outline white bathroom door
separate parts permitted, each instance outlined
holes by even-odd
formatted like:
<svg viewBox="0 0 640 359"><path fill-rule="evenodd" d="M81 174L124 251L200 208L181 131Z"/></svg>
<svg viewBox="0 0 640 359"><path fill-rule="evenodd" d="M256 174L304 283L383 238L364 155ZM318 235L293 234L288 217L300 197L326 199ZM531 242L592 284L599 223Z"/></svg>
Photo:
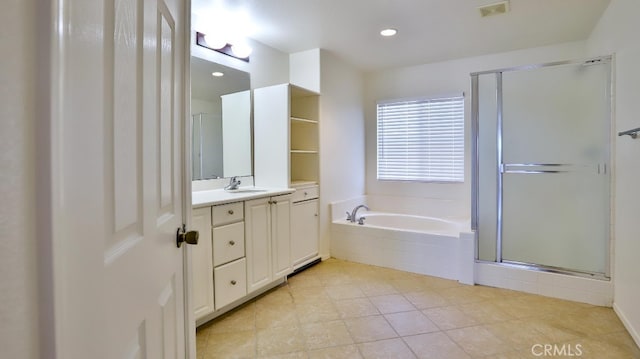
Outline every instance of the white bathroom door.
<svg viewBox="0 0 640 359"><path fill-rule="evenodd" d="M53 170L53 278L56 358L185 358L190 344L184 337L190 327L185 317L187 306L184 285L186 246L176 247L176 232L184 221L189 197L184 186L184 146L187 121L186 94L188 43L185 28L188 24L188 0L70 0L56 3L56 29L54 33L52 101L54 112L52 126Z"/></svg>

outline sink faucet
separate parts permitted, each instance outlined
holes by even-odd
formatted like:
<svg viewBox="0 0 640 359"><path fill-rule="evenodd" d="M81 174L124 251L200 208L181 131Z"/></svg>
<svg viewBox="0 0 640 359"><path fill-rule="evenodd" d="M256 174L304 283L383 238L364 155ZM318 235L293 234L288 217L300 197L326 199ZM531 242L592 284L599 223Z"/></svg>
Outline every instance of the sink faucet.
<svg viewBox="0 0 640 359"><path fill-rule="evenodd" d="M226 186L223 188L226 190L237 190L239 185L241 184L241 181L236 177L238 176L234 176L230 178L230 183Z"/></svg>
<svg viewBox="0 0 640 359"><path fill-rule="evenodd" d="M351 213L347 212L347 220L353 223L355 223L357 220L356 215L357 217L357 211L361 208L365 208L363 209L369 210L369 208L365 205L357 205L359 206L355 207Z"/></svg>

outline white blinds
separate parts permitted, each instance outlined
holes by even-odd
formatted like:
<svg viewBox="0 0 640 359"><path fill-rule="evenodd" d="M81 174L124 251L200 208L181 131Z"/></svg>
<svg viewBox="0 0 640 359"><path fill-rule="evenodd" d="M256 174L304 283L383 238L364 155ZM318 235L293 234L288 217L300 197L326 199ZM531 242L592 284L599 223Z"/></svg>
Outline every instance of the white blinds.
<svg viewBox="0 0 640 359"><path fill-rule="evenodd" d="M382 180L453 182L464 182L464 100L461 96L445 98L410 100L382 103L377 104L377 179Z"/></svg>

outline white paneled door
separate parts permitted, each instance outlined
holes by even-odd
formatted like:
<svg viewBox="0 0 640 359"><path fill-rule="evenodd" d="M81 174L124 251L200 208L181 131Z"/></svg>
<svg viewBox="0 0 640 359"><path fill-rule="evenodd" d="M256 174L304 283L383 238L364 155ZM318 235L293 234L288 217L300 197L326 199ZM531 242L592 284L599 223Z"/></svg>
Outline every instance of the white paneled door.
<svg viewBox="0 0 640 359"><path fill-rule="evenodd" d="M54 24L52 54L52 105L54 112L52 127L54 262L53 284L56 358L186 358L190 342L185 337L186 330L184 277L185 247L176 247L176 232L184 221L188 195L183 181L186 97L188 42L188 0L67 0L54 2Z"/></svg>

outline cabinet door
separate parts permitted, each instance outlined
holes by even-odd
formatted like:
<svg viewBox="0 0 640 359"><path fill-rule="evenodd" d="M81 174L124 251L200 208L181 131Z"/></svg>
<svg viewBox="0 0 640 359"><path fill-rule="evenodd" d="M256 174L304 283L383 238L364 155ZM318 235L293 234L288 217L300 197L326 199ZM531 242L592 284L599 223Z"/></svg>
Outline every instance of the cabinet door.
<svg viewBox="0 0 640 359"><path fill-rule="evenodd" d="M189 246L192 251L193 293L194 303L194 311L196 320L214 311L214 291L213 274L212 241L211 207L207 207L192 210L192 225L193 229L199 231L199 243L195 246Z"/></svg>
<svg viewBox="0 0 640 359"><path fill-rule="evenodd" d="M318 240L319 236L318 215L318 200L312 200L308 201L300 202L292 204L291 225L291 244L292 262L294 266L314 257L318 254L319 250Z"/></svg>
<svg viewBox="0 0 640 359"><path fill-rule="evenodd" d="M271 282L270 237L271 228L270 221L270 216L271 206L269 198L259 198L261 199L250 200L245 202L245 248L247 264L247 292L250 293L261 288Z"/></svg>
<svg viewBox="0 0 640 359"><path fill-rule="evenodd" d="M291 195L280 196L272 197L271 203L271 213L272 217L271 222L271 233L273 272L274 278L283 277L292 272L292 266L290 249L291 241L291 229L290 225L291 221Z"/></svg>

